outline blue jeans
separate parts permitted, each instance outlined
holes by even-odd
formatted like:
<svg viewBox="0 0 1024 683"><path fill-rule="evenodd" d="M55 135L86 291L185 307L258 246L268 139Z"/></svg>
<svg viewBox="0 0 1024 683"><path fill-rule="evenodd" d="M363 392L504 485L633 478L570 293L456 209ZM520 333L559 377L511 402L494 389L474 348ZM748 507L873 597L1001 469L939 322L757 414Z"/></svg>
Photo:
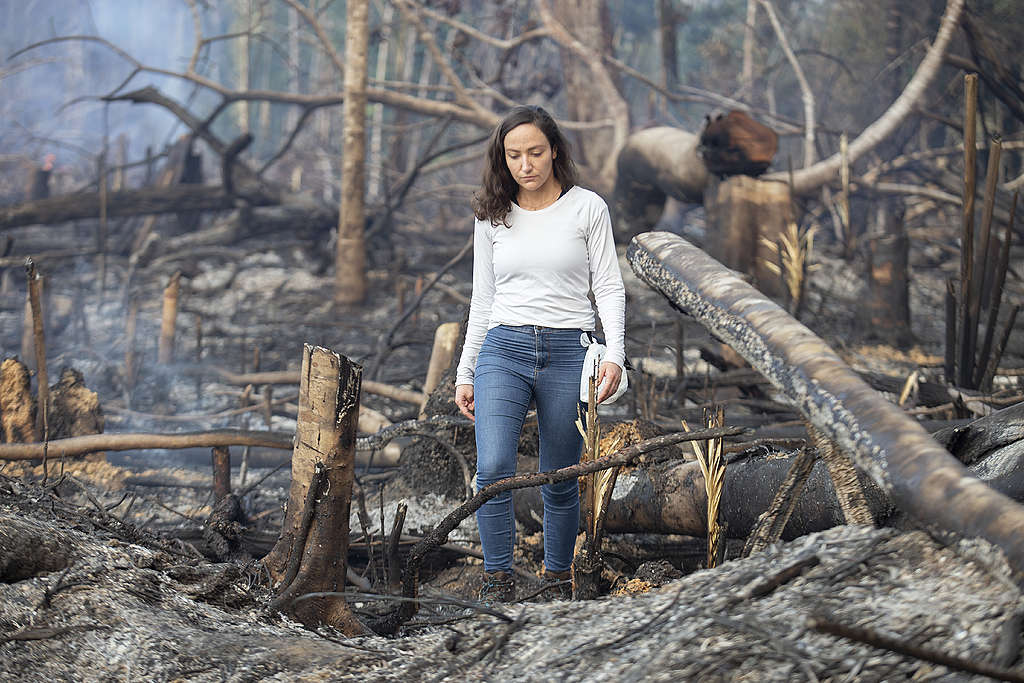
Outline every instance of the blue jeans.
<svg viewBox="0 0 1024 683"><path fill-rule="evenodd" d="M582 438L576 426L578 407L586 408L579 400L580 377L587 348L581 344L581 330L501 325L488 331L480 351L475 371L474 390L478 489L515 474L518 440L531 399L536 401L539 431L539 471L548 471L577 464L581 456ZM579 499L578 480L542 485L544 512L544 564L549 571L564 571L570 568L579 522ZM476 513L483 549L485 571L510 571L512 565L515 527L511 492L505 492L489 500Z"/></svg>

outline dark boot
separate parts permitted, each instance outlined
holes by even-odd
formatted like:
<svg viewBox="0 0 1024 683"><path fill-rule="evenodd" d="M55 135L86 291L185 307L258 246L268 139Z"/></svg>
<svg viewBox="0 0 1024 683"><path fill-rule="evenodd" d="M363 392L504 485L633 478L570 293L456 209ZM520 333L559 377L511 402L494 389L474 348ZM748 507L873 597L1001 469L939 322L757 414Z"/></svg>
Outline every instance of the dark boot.
<svg viewBox="0 0 1024 683"><path fill-rule="evenodd" d="M544 598L551 600L571 600L572 596L572 574L571 570L567 570L559 572L551 571L545 568L542 578L547 587L541 595Z"/></svg>
<svg viewBox="0 0 1024 683"><path fill-rule="evenodd" d="M479 595L479 601L485 604L506 603L515 602L515 589L514 578L511 572L501 571L485 572L483 583Z"/></svg>

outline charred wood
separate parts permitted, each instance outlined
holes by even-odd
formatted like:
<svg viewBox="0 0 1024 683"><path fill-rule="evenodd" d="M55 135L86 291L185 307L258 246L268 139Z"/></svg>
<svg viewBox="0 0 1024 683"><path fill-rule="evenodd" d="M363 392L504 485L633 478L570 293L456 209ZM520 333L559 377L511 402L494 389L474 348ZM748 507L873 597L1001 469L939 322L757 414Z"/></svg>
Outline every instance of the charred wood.
<svg viewBox="0 0 1024 683"><path fill-rule="evenodd" d="M175 213L185 210L222 210L235 208L237 199L218 186L174 185L166 187L157 187L109 193L106 198L107 217L131 216L148 214ZM37 224L50 224L90 218L100 218L100 194L81 194L49 198L0 208L0 229ZM255 205L266 205L279 203L273 198L261 195Z"/></svg>
<svg viewBox="0 0 1024 683"><path fill-rule="evenodd" d="M699 141L698 136L678 129L667 127L655 127L632 134L618 155L616 183L611 204L617 242L624 243L639 233L651 229L661 217L667 196L689 204L702 202L704 190L710 176L707 168L697 153Z"/></svg>
<svg viewBox="0 0 1024 683"><path fill-rule="evenodd" d="M841 447L893 502L911 516L971 537L980 536L1003 548L1012 566L1024 570L1024 507L982 483L935 442L920 426L868 387L817 336L707 256L677 236L666 233L651 233L634 238L627 255L637 274L671 301L676 307L691 314L767 376L778 389L788 395L812 424Z"/></svg>
<svg viewBox="0 0 1024 683"><path fill-rule="evenodd" d="M282 580L274 607L290 614L311 628L322 625L335 626L350 636L363 633L365 629L351 611L341 592L345 583L349 534L349 518L354 472L354 459L362 368L340 355L323 348L305 344L303 352L297 430L292 458L292 479L286 516L278 542L263 563L275 578ZM299 602L299 597L308 594L319 594Z"/></svg>
<svg viewBox="0 0 1024 683"><path fill-rule="evenodd" d="M15 358L7 358L0 365L0 431L4 443L18 443L35 442L38 438L35 428L35 416L36 404L30 390L31 378L28 368Z"/></svg>

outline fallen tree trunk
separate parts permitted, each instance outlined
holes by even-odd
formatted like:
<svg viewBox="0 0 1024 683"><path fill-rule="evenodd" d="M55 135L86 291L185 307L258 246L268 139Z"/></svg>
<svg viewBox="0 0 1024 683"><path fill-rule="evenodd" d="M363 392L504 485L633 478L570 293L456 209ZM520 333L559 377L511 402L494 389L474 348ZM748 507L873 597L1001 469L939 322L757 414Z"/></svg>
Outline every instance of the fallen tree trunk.
<svg viewBox="0 0 1024 683"><path fill-rule="evenodd" d="M178 212L192 210L223 210L235 208L237 198L224 192L221 186L173 185L166 187L153 187L109 193L105 201L107 218L115 217ZM99 217L101 203L99 194L74 194L27 202L0 208L0 228L10 228L24 225L61 223L66 221ZM277 203L272 197L249 197L257 206Z"/></svg>
<svg viewBox="0 0 1024 683"><path fill-rule="evenodd" d="M608 531L618 533L660 533L704 536L707 528L707 501L703 476L697 462L668 464L620 472L605 522ZM728 462L720 509L720 521L726 524L729 538L746 538L760 516L769 506L792 465L792 457L755 457ZM844 524L845 519L825 462L820 458L814 465L783 534L786 540ZM865 491L870 511L877 520L888 510L885 496L869 482Z"/></svg>
<svg viewBox="0 0 1024 683"><path fill-rule="evenodd" d="M1024 570L1024 507L984 484L939 445L918 424L871 389L817 336L714 260L678 236L668 233L650 233L635 237L626 254L636 274L667 298L674 306L690 314L740 354L791 399L807 420L837 445L882 489L892 502L913 517L971 537L980 536L1003 548L1014 567Z"/></svg>
<svg viewBox="0 0 1024 683"><path fill-rule="evenodd" d="M210 227L163 240L153 239L147 242L139 252L137 258L140 264L145 264L158 257L164 261L178 254L183 258L188 258L195 249L203 247L229 245L244 238L287 231L293 233L300 231L306 235L330 229L337 219L337 210L331 211L328 207L318 204L284 204L272 206L265 206L233 211Z"/></svg>
<svg viewBox="0 0 1024 683"><path fill-rule="evenodd" d="M960 461L967 465L977 462L998 451L1024 439L1024 403L1019 403L962 426L953 426L942 429L934 433L933 437Z"/></svg>

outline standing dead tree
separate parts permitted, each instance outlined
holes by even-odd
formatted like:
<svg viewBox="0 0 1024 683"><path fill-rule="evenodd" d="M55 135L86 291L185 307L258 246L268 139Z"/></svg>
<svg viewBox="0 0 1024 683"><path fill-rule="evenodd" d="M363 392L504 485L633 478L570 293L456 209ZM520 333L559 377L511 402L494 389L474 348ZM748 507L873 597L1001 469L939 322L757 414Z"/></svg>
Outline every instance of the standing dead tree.
<svg viewBox="0 0 1024 683"><path fill-rule="evenodd" d="M346 53L343 116L343 159L340 215L338 229L335 292L335 302L341 304L359 304L364 300L366 292L366 248L364 230L364 215L366 144L365 112L366 104L368 22L368 0L349 0L346 5Z"/></svg>

